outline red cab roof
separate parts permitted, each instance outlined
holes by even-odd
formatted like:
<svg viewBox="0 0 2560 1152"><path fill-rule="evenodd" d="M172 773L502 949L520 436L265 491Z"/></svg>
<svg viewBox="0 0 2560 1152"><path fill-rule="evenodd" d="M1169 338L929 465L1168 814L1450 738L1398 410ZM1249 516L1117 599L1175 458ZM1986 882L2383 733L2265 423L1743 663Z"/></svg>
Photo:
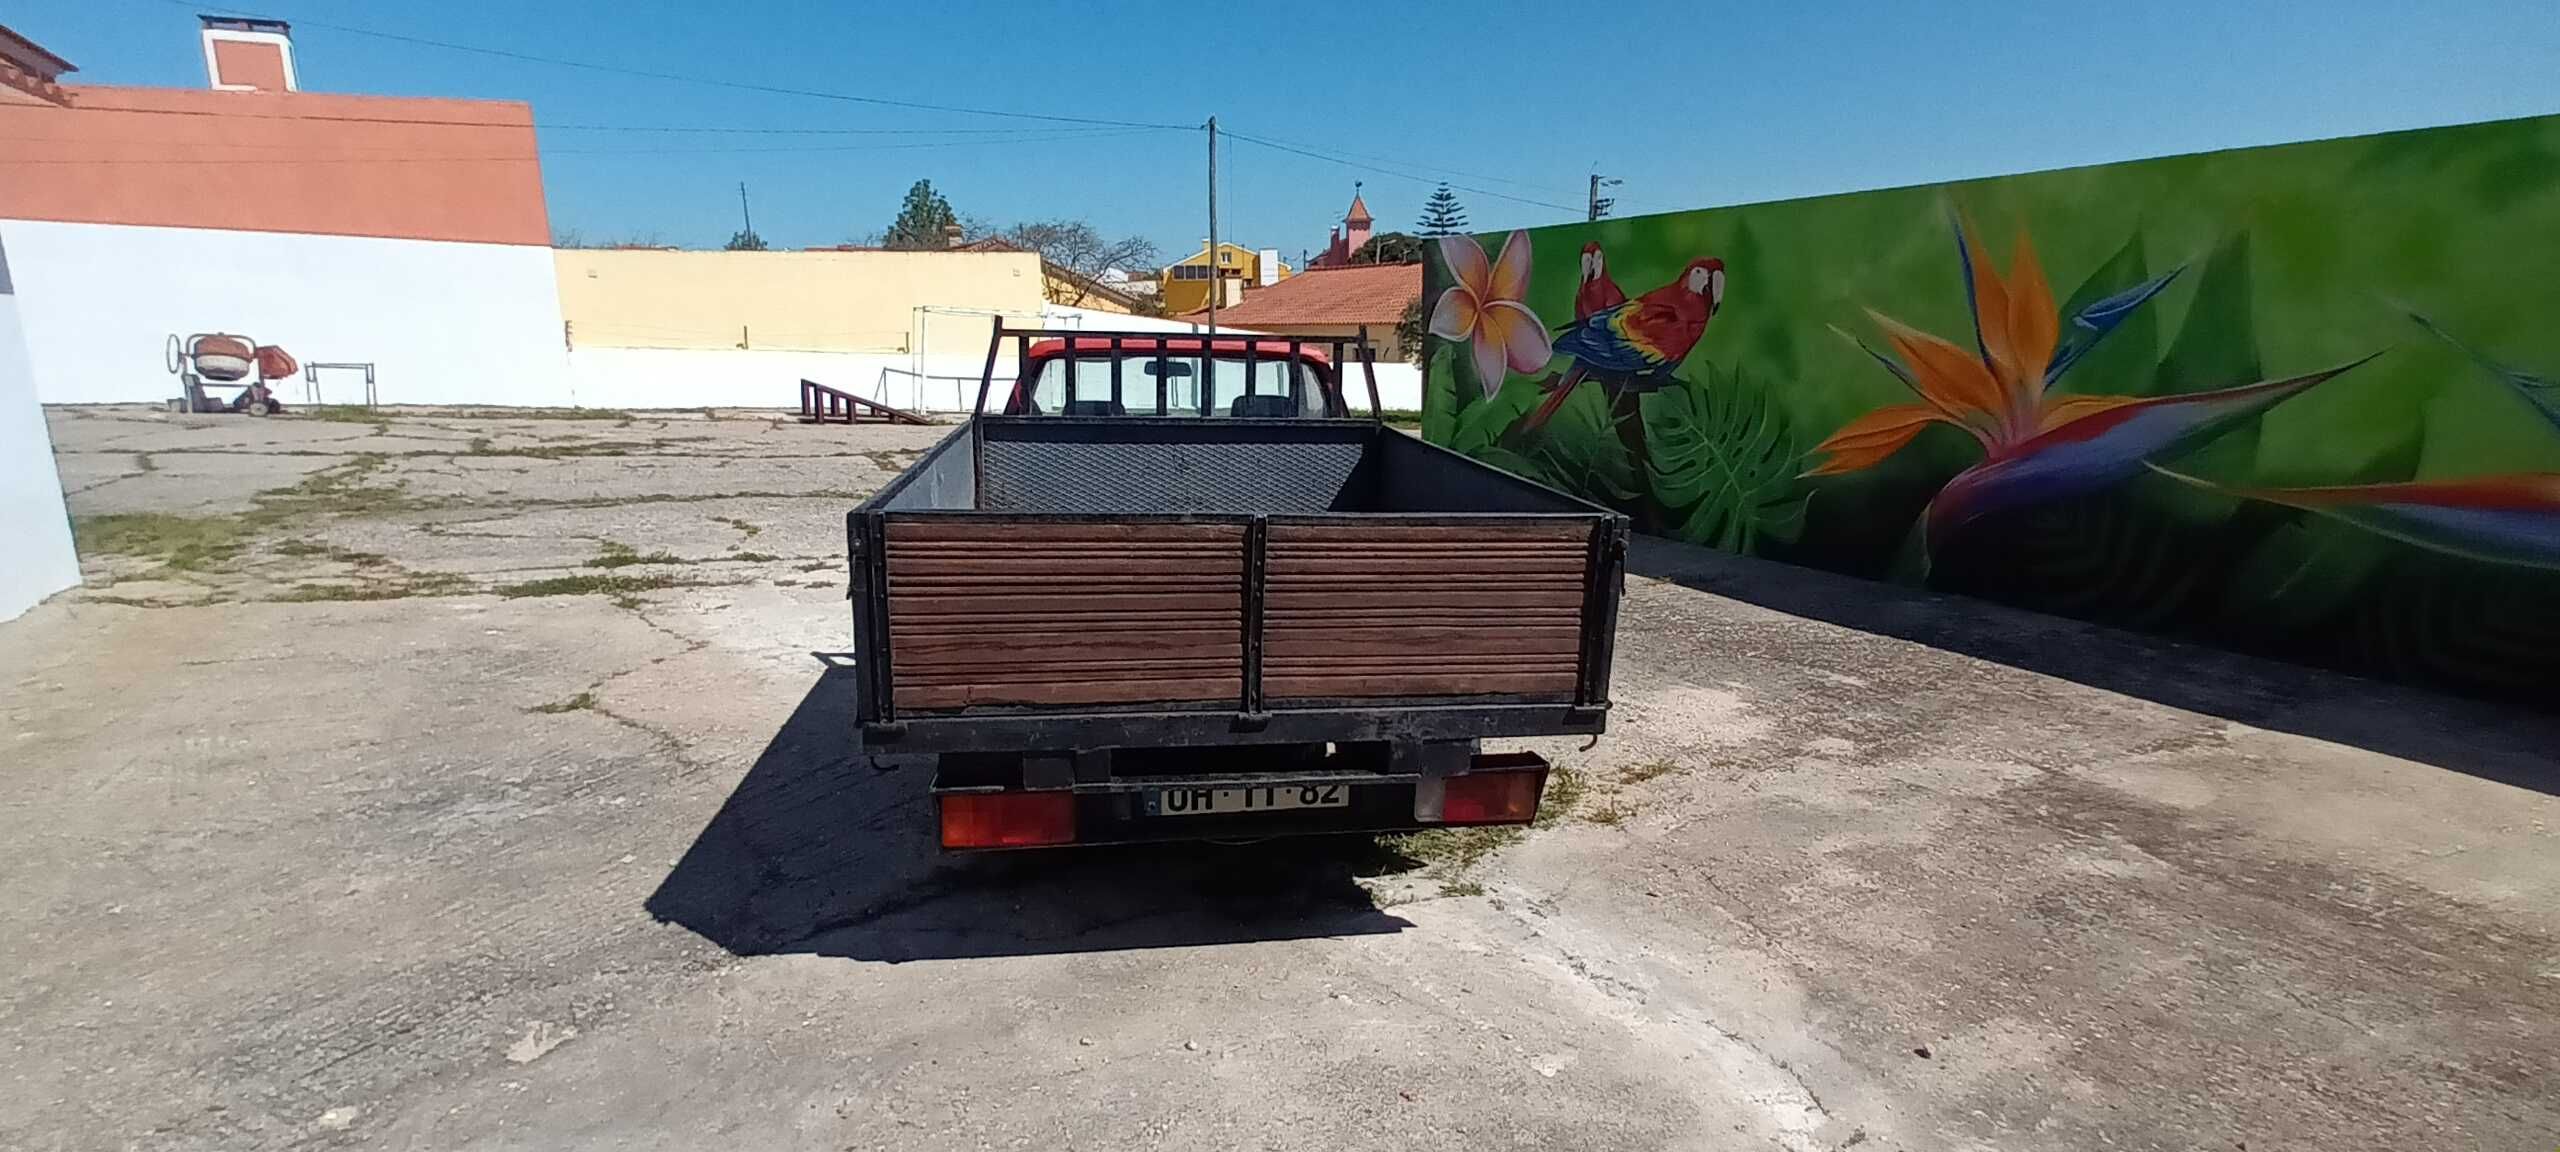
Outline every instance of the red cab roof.
<svg viewBox="0 0 2560 1152"><path fill-rule="evenodd" d="M1244 356L1249 353L1256 359L1287 359L1294 339L1300 358L1329 367L1332 362L1326 350L1330 342L1301 337L1269 336L1248 339L1221 337L1209 342L1211 356ZM1121 353L1150 356L1156 353L1197 356L1202 353L1204 340L1195 336L1085 336L1071 337L1074 352L1110 353L1116 345ZM1070 338L1048 338L1033 343L1028 350L1029 359L1040 360L1068 353Z"/></svg>

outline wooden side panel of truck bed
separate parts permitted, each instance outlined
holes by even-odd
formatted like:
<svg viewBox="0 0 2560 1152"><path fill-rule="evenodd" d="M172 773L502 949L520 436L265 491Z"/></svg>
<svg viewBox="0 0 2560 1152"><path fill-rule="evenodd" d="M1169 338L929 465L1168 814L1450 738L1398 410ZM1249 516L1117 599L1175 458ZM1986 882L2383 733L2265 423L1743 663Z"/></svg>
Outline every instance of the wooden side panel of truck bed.
<svg viewBox="0 0 2560 1152"><path fill-rule="evenodd" d="M1591 535L1588 522L1523 522L1452 525L1272 522L1267 530L1264 697L1278 707L1293 701L1487 695L1562 702L1574 698L1582 642Z"/></svg>
<svg viewBox="0 0 2560 1152"><path fill-rule="evenodd" d="M1053 523L891 517L885 525L888 617L894 645L891 692L899 710L944 710L980 705L1114 705L1159 702L1233 702L1241 693L1245 525L1238 523L1165 523L1064 520Z"/></svg>

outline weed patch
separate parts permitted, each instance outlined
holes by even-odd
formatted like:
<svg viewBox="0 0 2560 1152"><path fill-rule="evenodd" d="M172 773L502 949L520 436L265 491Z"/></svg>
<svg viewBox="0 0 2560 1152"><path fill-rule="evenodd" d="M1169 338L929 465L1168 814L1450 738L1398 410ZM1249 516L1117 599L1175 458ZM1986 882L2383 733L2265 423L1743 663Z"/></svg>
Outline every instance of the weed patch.
<svg viewBox="0 0 2560 1152"><path fill-rule="evenodd" d="M577 711L595 710L599 704L593 691L582 691L565 700L536 705L525 710L531 713L540 714L559 714Z"/></svg>
<svg viewBox="0 0 2560 1152"><path fill-rule="evenodd" d="M1580 769L1564 764L1558 764L1551 769L1540 808L1533 822L1534 827L1550 827L1565 820L1588 792L1588 780Z"/></svg>
<svg viewBox="0 0 2560 1152"><path fill-rule="evenodd" d="M451 573L404 573L354 584L298 583L272 599L284 602L364 602L464 594L474 590L469 578Z"/></svg>
<svg viewBox="0 0 2560 1152"><path fill-rule="evenodd" d="M1627 785L1638 784L1667 775L1684 771L1683 765L1666 758L1659 758L1646 762L1621 768L1617 774L1618 782Z"/></svg>
<svg viewBox="0 0 2560 1152"><path fill-rule="evenodd" d="M303 420L319 420L330 425L385 425L393 419L361 404L310 404L310 407L299 407Z"/></svg>
<svg viewBox="0 0 2560 1152"><path fill-rule="evenodd" d="M468 409L450 414L451 418L464 419L540 420L607 420L629 422L634 418L625 410L598 408L524 408L520 409Z"/></svg>
<svg viewBox="0 0 2560 1152"><path fill-rule="evenodd" d="M611 569L637 565L685 563L684 559L662 551L643 554L620 542L607 540L601 543L598 556L585 562L586 567Z"/></svg>
<svg viewBox="0 0 2560 1152"><path fill-rule="evenodd" d="M193 572L211 569L236 556L245 545L250 531L239 516L193 517L162 513L118 513L75 518L73 525L76 545L81 553L127 556L158 561L162 570L170 572Z"/></svg>
<svg viewBox="0 0 2560 1152"><path fill-rule="evenodd" d="M634 593L675 587L696 586L702 583L667 574L629 575L614 574L579 574L548 578L500 586L492 590L496 595L507 598L518 598L581 595L605 595L627 597Z"/></svg>

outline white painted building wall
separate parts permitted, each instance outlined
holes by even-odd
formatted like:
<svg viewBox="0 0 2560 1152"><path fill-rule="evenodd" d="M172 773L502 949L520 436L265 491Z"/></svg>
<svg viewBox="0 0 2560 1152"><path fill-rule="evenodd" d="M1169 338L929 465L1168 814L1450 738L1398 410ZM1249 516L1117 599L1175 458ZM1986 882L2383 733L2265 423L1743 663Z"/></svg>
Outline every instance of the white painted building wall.
<svg viewBox="0 0 2560 1152"><path fill-rule="evenodd" d="M627 409L723 407L797 409L799 380L804 379L910 411L947 414L972 412L985 362L987 327L964 323L975 316L991 326L994 314L926 307L912 330L927 334L914 351L877 353L579 347L568 353L571 402L582 407ZM1044 312L1042 323L1051 328L1099 331L1192 332L1198 324L1051 305ZM1377 375L1383 407L1416 411L1420 406L1421 374L1409 364L1378 364ZM1347 401L1357 410L1367 409L1367 390L1355 367L1347 378ZM1011 378L1013 358L1009 346L999 357L998 380Z"/></svg>
<svg viewBox="0 0 2560 1152"><path fill-rule="evenodd" d="M302 362L345 361L375 363L378 400L385 404L566 405L572 403L552 252L538 246L15 220L0 225L13 262L38 397L45 403L159 401L178 395L179 384L165 365L167 337L220 330L281 346ZM360 375L323 372L322 397L330 404L361 401ZM306 396L300 379L276 385L288 407Z"/></svg>
<svg viewBox="0 0 2560 1152"><path fill-rule="evenodd" d="M62 490L27 353L9 250L5 237L0 237L0 542L0 621L13 619L44 598L79 583L79 571Z"/></svg>

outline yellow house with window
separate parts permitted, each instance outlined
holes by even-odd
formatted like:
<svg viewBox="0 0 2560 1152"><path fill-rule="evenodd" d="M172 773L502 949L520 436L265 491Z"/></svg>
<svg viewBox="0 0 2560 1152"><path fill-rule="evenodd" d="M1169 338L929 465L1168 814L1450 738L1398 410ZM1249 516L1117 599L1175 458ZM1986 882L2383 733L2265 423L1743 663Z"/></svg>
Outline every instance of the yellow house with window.
<svg viewBox="0 0 2560 1152"><path fill-rule="evenodd" d="M1221 281L1235 282L1240 288L1229 289L1226 300L1232 302L1241 297L1241 286L1256 286L1262 282L1261 256L1254 250L1230 243L1218 244L1214 265L1207 244L1198 252L1161 270L1160 293L1167 315L1178 315L1205 308L1211 299L1212 284ZM1293 276L1293 270L1287 263L1275 261L1274 281Z"/></svg>

